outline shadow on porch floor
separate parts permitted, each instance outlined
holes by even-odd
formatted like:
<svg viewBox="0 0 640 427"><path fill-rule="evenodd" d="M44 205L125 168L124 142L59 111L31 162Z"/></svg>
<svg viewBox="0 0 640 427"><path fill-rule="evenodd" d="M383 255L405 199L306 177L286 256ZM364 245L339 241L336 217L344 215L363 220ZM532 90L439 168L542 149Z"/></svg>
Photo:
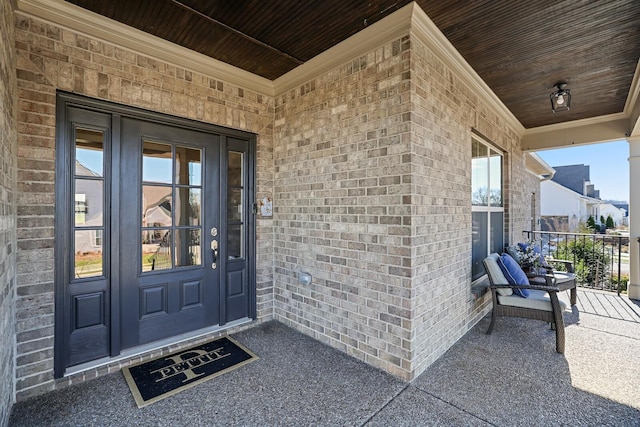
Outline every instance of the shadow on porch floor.
<svg viewBox="0 0 640 427"><path fill-rule="evenodd" d="M18 403L13 407L10 426L58 426L81 425L112 426L151 425L155 426L212 425L273 426L336 425L359 426L474 425L522 426L541 425L593 425L640 426L640 304L622 297L579 289L577 306L565 312L566 332L566 355L556 354L554 332L540 322L522 319L499 318L491 336L484 334L490 320L486 317L416 380L406 383L313 340L277 322L270 322L233 336L260 356L260 360L141 409L137 408L122 374L117 373Z"/></svg>

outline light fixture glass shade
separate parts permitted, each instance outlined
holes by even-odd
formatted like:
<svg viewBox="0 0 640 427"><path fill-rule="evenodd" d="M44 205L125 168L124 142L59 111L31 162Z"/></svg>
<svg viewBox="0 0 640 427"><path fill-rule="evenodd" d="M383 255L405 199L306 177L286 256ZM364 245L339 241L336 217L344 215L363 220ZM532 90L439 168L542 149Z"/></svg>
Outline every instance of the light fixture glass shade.
<svg viewBox="0 0 640 427"><path fill-rule="evenodd" d="M556 91L550 94L551 106L553 112L561 111L570 110L571 99L571 95L570 90L565 88L566 84L555 84Z"/></svg>

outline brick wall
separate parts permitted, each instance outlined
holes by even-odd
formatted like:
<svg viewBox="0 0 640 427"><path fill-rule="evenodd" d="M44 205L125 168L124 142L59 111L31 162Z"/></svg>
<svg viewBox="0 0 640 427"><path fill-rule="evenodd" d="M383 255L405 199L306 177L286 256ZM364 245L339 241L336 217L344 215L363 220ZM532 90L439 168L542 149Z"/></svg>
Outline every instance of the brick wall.
<svg viewBox="0 0 640 427"><path fill-rule="evenodd" d="M275 204L274 208L275 242L275 312L279 319L328 344L398 376L405 376L410 361L411 277L411 214L410 115L408 38L394 41L325 74L277 98L275 128ZM296 276L301 270L311 273L314 281L309 285L300 284Z"/></svg>
<svg viewBox="0 0 640 427"><path fill-rule="evenodd" d="M9 412L14 399L15 369L15 304L16 284L15 280L16 268L16 203L15 199L17 151L16 122L15 118L16 104L16 85L13 22L13 12L10 2L1 0L0 5L0 385L0 427L8 424Z"/></svg>
<svg viewBox="0 0 640 427"><path fill-rule="evenodd" d="M412 328L414 343L413 376L421 373L484 316L490 307L488 296L476 301L470 293L471 271L471 159L472 129L476 130L504 153L505 241L521 236L521 231L528 228L530 205L529 195L537 185L535 178L525 170L519 137L504 120L497 115L459 78L455 75L419 37L411 37L411 61L412 103L415 107L412 113L413 130L412 135L412 205L414 214L412 218L414 296L412 302L414 313Z"/></svg>
<svg viewBox="0 0 640 427"><path fill-rule="evenodd" d="M54 256L55 96L58 89L196 120L257 133L257 198L273 195L272 149L274 106L273 98L192 72L185 68L161 62L86 36L17 13L15 24L16 33L18 92L18 211L17 338L18 346L16 382L18 399L119 368L121 364L89 372L57 382L53 380L54 272ZM265 320L273 315L272 281L272 224L270 219L259 219L257 225L257 300L258 318Z"/></svg>
<svg viewBox="0 0 640 427"><path fill-rule="evenodd" d="M470 291L471 227L471 131L475 129L505 151L507 235L519 235L529 214L529 186L536 183L523 167L523 158L516 133L469 89L413 34L388 44L276 98L275 145L275 311L278 318L296 328L373 365L409 380L419 374L487 313L489 299L474 300ZM314 281L309 285L301 284L296 276L302 271L311 273Z"/></svg>

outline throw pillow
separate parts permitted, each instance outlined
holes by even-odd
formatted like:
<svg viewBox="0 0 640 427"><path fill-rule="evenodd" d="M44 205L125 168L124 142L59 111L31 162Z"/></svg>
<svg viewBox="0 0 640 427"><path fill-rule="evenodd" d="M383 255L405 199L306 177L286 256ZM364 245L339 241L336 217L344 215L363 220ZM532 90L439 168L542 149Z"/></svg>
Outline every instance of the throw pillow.
<svg viewBox="0 0 640 427"><path fill-rule="evenodd" d="M508 254L502 254L498 259L498 265L509 283L513 285L530 285L529 281L526 275L517 262ZM526 299L529 295L529 290L525 289L514 288L513 293Z"/></svg>

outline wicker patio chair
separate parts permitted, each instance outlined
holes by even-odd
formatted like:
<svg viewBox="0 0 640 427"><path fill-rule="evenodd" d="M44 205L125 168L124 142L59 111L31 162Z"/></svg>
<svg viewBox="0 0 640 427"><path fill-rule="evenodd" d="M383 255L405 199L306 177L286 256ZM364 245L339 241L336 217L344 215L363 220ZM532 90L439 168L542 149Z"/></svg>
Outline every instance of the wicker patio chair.
<svg viewBox="0 0 640 427"><path fill-rule="evenodd" d="M527 318L547 322L556 330L556 351L564 354L565 336L563 314L566 305L558 299L559 288L555 284L555 278L551 275L545 275L546 285L531 284L527 285L509 284L507 279L498 265L499 254L493 253L482 261L489 278L493 304L491 322L486 334L491 333L498 316ZM524 298L513 293L514 288L529 289L529 296Z"/></svg>

